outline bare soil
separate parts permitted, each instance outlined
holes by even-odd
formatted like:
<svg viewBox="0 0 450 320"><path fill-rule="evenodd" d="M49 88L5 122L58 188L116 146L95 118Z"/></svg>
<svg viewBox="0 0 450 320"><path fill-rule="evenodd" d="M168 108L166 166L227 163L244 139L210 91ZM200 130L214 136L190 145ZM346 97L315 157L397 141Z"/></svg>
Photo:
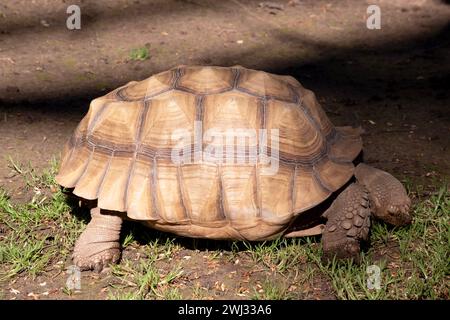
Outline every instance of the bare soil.
<svg viewBox="0 0 450 320"><path fill-rule="evenodd" d="M50 159L59 156L63 145L87 110L90 100L132 80L139 80L179 64L238 65L296 77L304 86L313 89L335 125L361 124L364 129L364 156L366 162L392 173L402 180L422 190L428 190L439 181L448 181L450 174L450 108L449 104L450 64L449 28L450 6L438 0L385 0L363 1L356 0L330 1L319 0L271 1L283 5L282 10L259 5L261 1L163 0L72 1L80 5L82 14L82 29L77 31L68 30L65 25L67 2L58 0L36 1L15 0L0 3L0 187L6 189L15 202L27 202L32 195L24 187L22 179L9 167L8 156L22 163L30 162L38 171L48 167ZM180 284L181 290L197 280L215 298L237 298L234 288L247 278L254 284L268 276L267 271L259 272L251 261L229 262L220 258L221 264L211 267L202 250L186 249L172 259L183 261L186 274ZM49 272L32 281L23 276L5 285L3 298L37 298L30 293L49 292L39 298L105 299L109 276L105 274L84 273L90 289L71 297L62 292L67 275ZM334 298L329 280L316 277L315 288L292 289L297 298ZM366 9L369 4L379 4L382 14L381 30L366 29ZM144 61L130 60L130 50L142 47L149 48L150 58ZM123 255L131 255L140 248L127 248ZM11 288L18 290L20 294L12 292ZM220 284L225 281L225 291Z"/></svg>

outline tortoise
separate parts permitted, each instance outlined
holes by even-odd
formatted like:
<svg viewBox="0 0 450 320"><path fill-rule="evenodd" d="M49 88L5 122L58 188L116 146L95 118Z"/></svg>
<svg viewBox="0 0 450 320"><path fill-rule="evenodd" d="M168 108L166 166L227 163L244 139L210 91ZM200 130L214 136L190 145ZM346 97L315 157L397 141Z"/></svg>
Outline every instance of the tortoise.
<svg viewBox="0 0 450 320"><path fill-rule="evenodd" d="M64 148L57 182L78 197L96 203L91 209L92 219L75 244L72 261L83 270L100 270L110 263L116 263L120 257L119 237L123 219L138 221L152 228L184 237L257 241L277 238L322 235L323 258L358 259L362 244L368 240L371 216L393 225L405 225L411 222L409 210L411 202L401 182L388 173L363 163L361 129L349 126L337 127L332 124L312 91L305 89L294 77L247 69L241 66L226 67L204 66L179 66L157 74L139 82L132 81L91 102L89 109ZM232 135L237 132L244 132L245 136Z"/></svg>

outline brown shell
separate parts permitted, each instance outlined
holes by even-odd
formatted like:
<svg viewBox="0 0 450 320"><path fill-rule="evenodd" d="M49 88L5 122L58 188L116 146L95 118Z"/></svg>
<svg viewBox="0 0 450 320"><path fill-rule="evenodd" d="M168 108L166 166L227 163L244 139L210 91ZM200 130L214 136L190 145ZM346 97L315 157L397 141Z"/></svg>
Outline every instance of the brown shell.
<svg viewBox="0 0 450 320"><path fill-rule="evenodd" d="M295 216L320 203L349 180L355 171L352 162L362 149L362 143L358 130L347 127L334 127L315 98L314 93L304 88L293 78L237 67L190 67L182 66L153 76L140 82L132 82L92 101L88 112L65 147L57 182L65 187L74 188L73 193L85 199L98 199L98 206L104 209L126 212L129 218L144 221L152 227L185 236L221 239L238 239L259 240L272 238L284 232ZM257 163L226 163L217 157L189 163L174 163L171 159L171 152L177 143L172 136L176 129L183 129L191 135L193 141L195 121L201 121L204 133L211 128L221 131L241 128L279 130L279 168L275 175L263 174L264 165Z"/></svg>

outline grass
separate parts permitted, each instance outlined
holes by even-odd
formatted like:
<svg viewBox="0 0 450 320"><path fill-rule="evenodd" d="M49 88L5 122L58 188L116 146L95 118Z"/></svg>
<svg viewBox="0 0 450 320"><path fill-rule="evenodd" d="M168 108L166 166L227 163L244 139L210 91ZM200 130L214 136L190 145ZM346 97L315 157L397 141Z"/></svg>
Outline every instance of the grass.
<svg viewBox="0 0 450 320"><path fill-rule="evenodd" d="M182 298L176 287L170 287L183 273L180 266L174 265L171 262L171 257L181 248L174 242L174 238L154 238L150 234L145 232L143 227L134 223L122 240L122 248L130 247L139 249L139 253L145 254L145 258L140 256L137 260L124 257L120 264L114 265L111 270L114 277L114 284L110 285L109 295L109 299L120 300L161 299L168 300L178 300ZM163 266L158 262L164 262L172 264L170 270L165 271Z"/></svg>
<svg viewBox="0 0 450 320"><path fill-rule="evenodd" d="M132 49L129 56L130 60L137 61L142 61L146 60L150 58L149 49L146 47L140 47L142 48L138 48Z"/></svg>
<svg viewBox="0 0 450 320"><path fill-rule="evenodd" d="M305 263L307 255L314 247L317 247L312 238L302 238L296 239L279 238L272 241L265 241L260 243L252 244L245 242L244 245L246 247L247 251L255 262L262 263L268 268L274 271L281 273L289 272L300 263Z"/></svg>
<svg viewBox="0 0 450 320"><path fill-rule="evenodd" d="M293 298L292 294L288 290L285 284L278 282L274 282L268 279L259 284L254 289L254 293L251 299L254 300L285 300Z"/></svg>
<svg viewBox="0 0 450 320"><path fill-rule="evenodd" d="M72 250L73 245L81 230L83 223L69 213L70 209L66 202L66 196L56 186L54 179L57 166L54 161L50 168L38 176L34 170L11 161L11 167L23 176L27 187L33 194L31 201L24 204L13 204L5 191L0 188L0 220L6 227L6 235L0 240L0 280L4 280L24 273L33 277L54 266L57 260L64 260Z"/></svg>
<svg viewBox="0 0 450 320"><path fill-rule="evenodd" d="M176 255L181 250L189 250L187 255L196 256L198 262L204 255L211 265L218 264L220 268L235 261L252 261L254 265L246 264L240 267L253 272L248 282L249 290L246 297L253 299L283 299L310 298L323 289L316 284L319 280L337 299L449 299L449 285L450 281L449 258L450 231L449 227L450 197L447 186L443 185L421 197L421 185L415 191L410 184L407 189L414 198L414 221L411 226L393 228L375 221L371 230L371 246L362 255L360 264L334 261L326 264L322 262L320 238L280 239L258 243L234 242L227 248L220 247L197 250L197 241L192 242L193 249L183 248L179 239L149 232L134 223L124 234L121 241L126 252L120 264L111 267L112 283L108 289L109 299L179 299L183 298L202 299L211 297L206 280L211 276L208 269L200 270L199 277L192 280L186 277L194 266L181 257L187 253ZM5 229L0 234L0 281L14 281L21 277L35 277L51 271L63 269L73 248L75 241L86 225L80 218L72 214L65 195L61 192L54 179L58 163L53 160L48 169L39 173L30 166L10 160L10 168L23 178L30 200L25 203L14 203L5 190L0 190L0 229ZM380 277L380 289L369 288L367 282L370 276L367 267L378 268ZM188 291L180 289L182 282L188 285ZM0 291L0 297L6 297L6 292Z"/></svg>
<svg viewBox="0 0 450 320"><path fill-rule="evenodd" d="M122 261L122 263L112 267L112 274L118 279L118 284L112 285L112 288L118 290L111 290L110 299L130 300L143 299L153 299L178 300L182 298L176 287L170 287L183 273L180 267L176 267L166 272L160 269L155 265L159 256L151 255L149 259L139 261L137 264L129 260Z"/></svg>

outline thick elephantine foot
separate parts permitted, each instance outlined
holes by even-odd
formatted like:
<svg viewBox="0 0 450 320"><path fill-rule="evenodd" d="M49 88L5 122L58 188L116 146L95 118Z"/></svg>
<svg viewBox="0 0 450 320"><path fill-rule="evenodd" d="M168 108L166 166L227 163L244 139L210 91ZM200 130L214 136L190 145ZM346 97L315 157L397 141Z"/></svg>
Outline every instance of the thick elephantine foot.
<svg viewBox="0 0 450 320"><path fill-rule="evenodd" d="M322 236L323 250L324 254L323 259L328 262L335 257L338 259L353 259L359 262L360 242L368 240L370 224L370 209L369 196L367 190L361 185L354 183L347 187L335 200L330 207L323 215L327 220Z"/></svg>
<svg viewBox="0 0 450 320"><path fill-rule="evenodd" d="M375 217L393 225L398 226L410 224L412 220L410 213L409 213L411 202L404 187L399 180L388 173L361 163L357 167L355 171L355 176L358 182L359 183L366 187L369 193L373 209L373 213Z"/></svg>
<svg viewBox="0 0 450 320"><path fill-rule="evenodd" d="M99 207L91 210L92 219L77 241L75 245L74 251L72 256L74 264L78 266L82 270L94 270L99 272L110 263L116 263L120 257L120 244L119 242L122 218L116 215L105 214L101 213Z"/></svg>

